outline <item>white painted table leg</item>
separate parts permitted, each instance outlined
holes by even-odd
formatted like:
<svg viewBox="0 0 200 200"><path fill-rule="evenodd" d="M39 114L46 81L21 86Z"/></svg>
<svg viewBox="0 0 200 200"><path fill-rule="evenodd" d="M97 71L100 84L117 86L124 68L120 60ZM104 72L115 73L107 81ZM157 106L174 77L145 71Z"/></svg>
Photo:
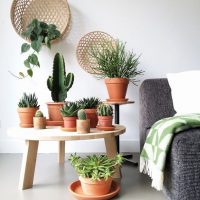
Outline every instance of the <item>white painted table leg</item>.
<svg viewBox="0 0 200 200"><path fill-rule="evenodd" d="M21 170L20 176L19 189L27 189L32 187L33 183L35 168L36 161L38 148L39 141L35 141L27 140L25 142L25 151L23 155L22 165Z"/></svg>
<svg viewBox="0 0 200 200"><path fill-rule="evenodd" d="M60 164L64 164L65 160L65 141L59 141L59 148L58 161Z"/></svg>
<svg viewBox="0 0 200 200"><path fill-rule="evenodd" d="M104 138L106 148L107 156L110 158L114 158L117 154L117 149L116 145L115 136L113 135L109 135L109 136ZM118 165L116 168L116 171L114 175L113 174L113 178L118 179L122 178L121 177L120 167Z"/></svg>

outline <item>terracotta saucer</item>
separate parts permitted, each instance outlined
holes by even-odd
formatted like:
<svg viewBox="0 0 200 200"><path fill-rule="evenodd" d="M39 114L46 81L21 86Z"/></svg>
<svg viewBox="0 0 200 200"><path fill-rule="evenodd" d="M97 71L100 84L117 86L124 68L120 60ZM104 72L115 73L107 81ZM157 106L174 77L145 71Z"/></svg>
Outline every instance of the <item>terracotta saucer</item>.
<svg viewBox="0 0 200 200"><path fill-rule="evenodd" d="M46 126L63 126L64 122L65 121L52 121L48 119L46 121Z"/></svg>
<svg viewBox="0 0 200 200"><path fill-rule="evenodd" d="M68 188L70 192L74 195L76 199L81 200L106 200L110 199L115 196L119 193L120 189L119 185L114 181L112 182L111 189L109 193L105 195L95 196L88 195L84 194L82 190L80 181L76 181L74 182L70 185L69 186Z"/></svg>
<svg viewBox="0 0 200 200"><path fill-rule="evenodd" d="M115 129L115 126L109 127L103 127L98 125L95 127L99 130L107 131L111 131Z"/></svg>
<svg viewBox="0 0 200 200"><path fill-rule="evenodd" d="M128 100L128 98L124 98L126 99L106 99L106 101L111 102L120 102L118 103L123 102L127 102Z"/></svg>
<svg viewBox="0 0 200 200"><path fill-rule="evenodd" d="M60 127L62 131L71 132L76 132L76 128L66 128L62 126Z"/></svg>

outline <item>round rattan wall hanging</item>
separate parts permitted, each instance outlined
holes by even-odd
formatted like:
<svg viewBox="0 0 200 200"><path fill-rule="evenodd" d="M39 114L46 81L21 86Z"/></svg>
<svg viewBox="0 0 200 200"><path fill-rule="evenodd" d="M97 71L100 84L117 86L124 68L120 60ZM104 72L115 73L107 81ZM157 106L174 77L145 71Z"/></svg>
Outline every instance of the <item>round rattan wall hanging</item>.
<svg viewBox="0 0 200 200"><path fill-rule="evenodd" d="M86 35L81 38L78 44L76 52L79 65L86 71L91 74L95 73L94 72L92 68L93 66L94 68L97 64L93 57L91 56L89 52L90 52L91 48L101 48L101 46L103 43L105 47L106 43L111 41L114 43L115 41L113 37L108 34L104 32L99 31L95 31L93 32L87 33Z"/></svg>
<svg viewBox="0 0 200 200"><path fill-rule="evenodd" d="M15 30L19 35L25 39L27 39L21 35L26 29L27 25L35 18L41 21L45 22L49 24L55 24L60 32L62 37L65 34L68 29L70 22L70 11L69 6L67 2L67 0L14 0L12 4L11 11L11 18L12 24Z"/></svg>

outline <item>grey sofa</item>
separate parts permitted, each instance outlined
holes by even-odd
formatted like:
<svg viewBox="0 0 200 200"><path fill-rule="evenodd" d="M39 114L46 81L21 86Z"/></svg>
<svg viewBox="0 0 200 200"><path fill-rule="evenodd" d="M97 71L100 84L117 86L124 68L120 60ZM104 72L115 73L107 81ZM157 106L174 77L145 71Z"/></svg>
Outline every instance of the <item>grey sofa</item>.
<svg viewBox="0 0 200 200"><path fill-rule="evenodd" d="M167 157L164 180L164 192L166 195L167 199L176 200L200 200L200 129L196 128L181 132L175 136L172 142L170 150ZM151 126L158 120L163 118L173 116L175 112L173 105L171 94L171 90L168 83L167 79L147 79L141 84L140 91L140 148L142 148L144 144L145 139Z"/></svg>

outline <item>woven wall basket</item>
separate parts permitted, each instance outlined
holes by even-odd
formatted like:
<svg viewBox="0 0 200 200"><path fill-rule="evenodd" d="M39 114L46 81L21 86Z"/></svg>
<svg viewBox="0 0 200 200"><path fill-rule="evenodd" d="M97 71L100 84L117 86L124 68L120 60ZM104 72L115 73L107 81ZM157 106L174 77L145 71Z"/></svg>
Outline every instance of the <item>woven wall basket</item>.
<svg viewBox="0 0 200 200"><path fill-rule="evenodd" d="M12 4L11 11L11 18L12 24L15 30L19 35L25 39L21 34L25 31L28 24L35 18L39 20L39 21L43 21L49 24L55 24L60 32L61 32L61 38L65 34L69 27L70 21L70 10L68 5L67 0L14 0Z"/></svg>
<svg viewBox="0 0 200 200"><path fill-rule="evenodd" d="M91 56L89 52L90 52L91 48L101 48L102 43L103 44L106 45L106 42L111 41L114 43L115 43L115 41L113 37L108 34L104 32L99 31L95 31L93 32L87 33L86 35L81 38L78 44L76 52L79 65L87 72L91 74L94 74L94 72L92 68L93 67L97 66L97 64L93 57Z"/></svg>

